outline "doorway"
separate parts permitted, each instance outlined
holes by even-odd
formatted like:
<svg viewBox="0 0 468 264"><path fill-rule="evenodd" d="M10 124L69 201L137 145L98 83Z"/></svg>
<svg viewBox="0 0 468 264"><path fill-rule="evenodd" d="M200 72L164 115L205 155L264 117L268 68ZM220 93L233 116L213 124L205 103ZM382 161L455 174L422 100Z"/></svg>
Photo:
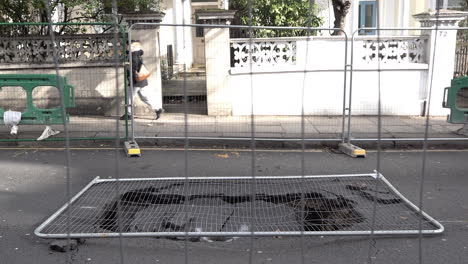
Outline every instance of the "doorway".
<svg viewBox="0 0 468 264"><path fill-rule="evenodd" d="M195 27L192 29L193 39L193 52L194 62L195 66L202 67L204 68L205 64L205 49L204 28L202 27ZM203 24L197 19L196 18L195 13L197 9L201 9L199 8L193 8L192 10L193 14L192 15L193 23L196 24Z"/></svg>
<svg viewBox="0 0 468 264"><path fill-rule="evenodd" d="M360 1L359 4L359 27L362 28L369 28L376 27L377 17L377 10L376 6L377 6L375 1ZM366 30L361 30L359 31L359 35L375 35L377 31L368 29Z"/></svg>

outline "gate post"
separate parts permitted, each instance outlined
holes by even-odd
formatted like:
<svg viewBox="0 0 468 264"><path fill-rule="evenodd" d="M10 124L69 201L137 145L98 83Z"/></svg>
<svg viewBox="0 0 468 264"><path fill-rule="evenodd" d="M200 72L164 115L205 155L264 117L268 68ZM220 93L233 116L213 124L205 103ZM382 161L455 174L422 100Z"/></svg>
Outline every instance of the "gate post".
<svg viewBox="0 0 468 264"><path fill-rule="evenodd" d="M429 113L432 115L447 115L447 110L442 107L443 95L444 88L450 86L454 71L456 46L456 39L458 23L468 15L468 12L448 10L440 10L436 11L430 11L414 15L412 16L420 22L422 27L435 28L439 30L422 30L422 34L429 35L429 40L426 59L429 66L426 85L426 103L429 99L429 90L431 83L431 74L434 73L432 77L431 101L429 110L426 105L425 113Z"/></svg>
<svg viewBox="0 0 468 264"><path fill-rule="evenodd" d="M232 115L232 103L231 90L229 78L230 63L230 34L229 28L224 28L216 27L210 28L204 28L205 49L206 71L207 104L208 110L208 115ZM229 25L234 17L235 11L219 10L201 10L196 12L197 19L205 24Z"/></svg>

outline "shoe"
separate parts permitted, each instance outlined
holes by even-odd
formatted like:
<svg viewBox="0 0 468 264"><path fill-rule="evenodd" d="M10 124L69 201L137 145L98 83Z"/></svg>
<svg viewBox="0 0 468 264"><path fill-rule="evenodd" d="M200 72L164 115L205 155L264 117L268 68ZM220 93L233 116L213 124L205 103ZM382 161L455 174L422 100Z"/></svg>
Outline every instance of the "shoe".
<svg viewBox="0 0 468 264"><path fill-rule="evenodd" d="M130 120L132 119L132 115L131 114L127 115L125 114L123 115L118 119L123 120L127 120L125 119Z"/></svg>
<svg viewBox="0 0 468 264"><path fill-rule="evenodd" d="M156 115L156 119L157 121L160 117L163 111L163 109L159 109L155 111Z"/></svg>

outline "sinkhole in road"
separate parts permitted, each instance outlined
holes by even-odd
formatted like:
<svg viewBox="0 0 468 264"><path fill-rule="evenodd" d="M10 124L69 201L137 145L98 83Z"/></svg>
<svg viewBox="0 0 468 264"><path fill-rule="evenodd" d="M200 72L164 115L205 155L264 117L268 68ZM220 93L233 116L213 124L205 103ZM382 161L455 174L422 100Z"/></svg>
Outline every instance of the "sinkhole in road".
<svg viewBox="0 0 468 264"><path fill-rule="evenodd" d="M367 235L372 229L375 234L417 234L421 223L423 233L440 233L443 229L439 223L423 212L405 198L380 174L368 174L303 176L250 177L199 177L177 178L125 179L95 179L63 207L36 229L36 236L55 238L67 235L74 237L104 237L123 236L182 237L267 235L350 235Z"/></svg>

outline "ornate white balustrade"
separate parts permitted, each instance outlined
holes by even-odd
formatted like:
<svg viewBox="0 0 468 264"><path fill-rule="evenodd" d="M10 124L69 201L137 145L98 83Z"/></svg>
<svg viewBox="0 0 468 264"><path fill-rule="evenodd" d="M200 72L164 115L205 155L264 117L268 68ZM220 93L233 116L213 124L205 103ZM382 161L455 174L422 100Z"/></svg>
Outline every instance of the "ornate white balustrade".
<svg viewBox="0 0 468 264"><path fill-rule="evenodd" d="M289 65L296 65L296 41L292 40L291 41L287 40L255 40L251 43L247 40L236 40L231 40L231 67L238 68L249 67L250 65L249 57L251 56L252 60L252 66L257 67L270 67Z"/></svg>
<svg viewBox="0 0 468 264"><path fill-rule="evenodd" d="M59 35L55 37L58 44L59 63L75 62L111 62L113 59L113 34L82 34L80 35ZM53 45L49 36L37 36L33 37L0 38L0 63L53 63ZM119 52L121 49L121 43L119 43Z"/></svg>
<svg viewBox="0 0 468 264"><path fill-rule="evenodd" d="M357 40L355 45L357 50L359 63L373 63L378 61L377 57L379 57L380 62L384 64L391 64L395 63L402 64L423 63L427 63L426 58L426 52L428 39L419 37L418 38L398 39L381 39L379 43L376 39L368 40Z"/></svg>
<svg viewBox="0 0 468 264"><path fill-rule="evenodd" d="M250 46L249 39L231 39L231 67L239 70L248 68L250 66L249 55L252 59L252 66L257 69L276 69L280 68L285 69L295 69L301 65L307 60L308 67L312 69L320 69L325 67L332 68L338 68L342 67L344 56L344 40L329 38L316 38L312 39L300 38L286 39L282 38L272 39L253 39ZM364 65L373 64L379 61L383 64L390 65L396 65L413 67L427 63L427 54L428 38L425 36L400 36L392 37L384 36L379 41L374 37L358 37L354 43L354 63L357 65ZM347 45L349 54L351 45Z"/></svg>

